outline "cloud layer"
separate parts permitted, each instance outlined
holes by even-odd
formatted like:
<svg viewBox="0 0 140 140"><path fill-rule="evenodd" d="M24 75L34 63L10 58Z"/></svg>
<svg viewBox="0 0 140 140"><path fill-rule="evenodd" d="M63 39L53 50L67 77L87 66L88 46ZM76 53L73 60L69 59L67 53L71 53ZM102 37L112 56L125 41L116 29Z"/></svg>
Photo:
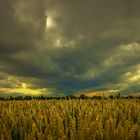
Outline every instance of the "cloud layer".
<svg viewBox="0 0 140 140"><path fill-rule="evenodd" d="M0 90L1 94L23 94L29 92L32 94L42 94L55 96L73 94L80 92L90 92L99 90L103 91L104 90L108 91L111 90L126 94L139 93L140 75L139 69L140 65L140 31L139 27L140 21L140 17L139 0L121 0L115 1L109 0L103 1L105 0L70 0L41 0L43 1L32 0L28 1L16 0L12 1L8 0L2 0L0 6L0 20L1 18L0 27ZM26 86L23 86L25 82Z"/></svg>

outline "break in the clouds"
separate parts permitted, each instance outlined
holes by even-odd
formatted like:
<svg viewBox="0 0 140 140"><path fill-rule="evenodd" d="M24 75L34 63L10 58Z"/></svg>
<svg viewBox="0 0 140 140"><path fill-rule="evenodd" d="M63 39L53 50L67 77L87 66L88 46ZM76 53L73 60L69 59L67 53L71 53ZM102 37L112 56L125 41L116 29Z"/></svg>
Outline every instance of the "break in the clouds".
<svg viewBox="0 0 140 140"><path fill-rule="evenodd" d="M138 0L88 0L40 0L42 1L34 0L2 0L0 3L0 89L1 95L15 95L30 94L35 95L44 94L50 96L56 96L72 94L76 94L80 92L99 93L95 91L103 90L107 92L114 91L124 94L138 94L140 90L139 86L140 82L140 30L139 26L140 24L140 1Z"/></svg>

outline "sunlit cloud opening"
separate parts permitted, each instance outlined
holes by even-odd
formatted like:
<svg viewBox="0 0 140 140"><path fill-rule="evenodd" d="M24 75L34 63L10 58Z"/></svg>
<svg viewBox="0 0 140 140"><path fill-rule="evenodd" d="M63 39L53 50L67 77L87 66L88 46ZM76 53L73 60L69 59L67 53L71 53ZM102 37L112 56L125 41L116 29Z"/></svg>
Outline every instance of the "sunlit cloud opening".
<svg viewBox="0 0 140 140"><path fill-rule="evenodd" d="M27 84L26 83L22 83L21 87L24 89L28 88L27 87Z"/></svg>
<svg viewBox="0 0 140 140"><path fill-rule="evenodd" d="M99 91L91 91L82 93L83 94L90 97L95 96L106 96L107 97L111 95L115 95L118 94L119 90L117 89L107 89L109 90ZM74 96L79 96L82 94L80 92L78 92L74 94L76 95Z"/></svg>
<svg viewBox="0 0 140 140"><path fill-rule="evenodd" d="M132 82L140 81L140 71L139 69L136 73L129 78L129 81Z"/></svg>
<svg viewBox="0 0 140 140"><path fill-rule="evenodd" d="M19 94L20 96L20 94L23 95L27 95L34 96L45 95L47 96L52 94L50 90L46 88L35 88L31 87L34 86L30 83L23 82L13 77L7 77L9 78L2 81L0 81L4 83L2 84L6 86L0 87L0 93L7 95L12 95L14 96Z"/></svg>
<svg viewBox="0 0 140 140"><path fill-rule="evenodd" d="M46 16L46 30L49 29L51 29L55 27L56 25L53 18L48 16Z"/></svg>

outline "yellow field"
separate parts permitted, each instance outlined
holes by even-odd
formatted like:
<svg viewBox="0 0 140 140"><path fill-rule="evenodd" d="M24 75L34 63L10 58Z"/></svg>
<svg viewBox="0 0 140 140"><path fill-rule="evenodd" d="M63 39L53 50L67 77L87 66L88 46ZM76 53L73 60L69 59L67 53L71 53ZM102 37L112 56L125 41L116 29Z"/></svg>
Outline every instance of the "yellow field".
<svg viewBox="0 0 140 140"><path fill-rule="evenodd" d="M53 100L39 101L35 100L29 101L0 101L0 140L97 140L140 140L140 100L136 99L116 99L108 100L110 99L102 100L93 100L87 99L89 100Z"/></svg>

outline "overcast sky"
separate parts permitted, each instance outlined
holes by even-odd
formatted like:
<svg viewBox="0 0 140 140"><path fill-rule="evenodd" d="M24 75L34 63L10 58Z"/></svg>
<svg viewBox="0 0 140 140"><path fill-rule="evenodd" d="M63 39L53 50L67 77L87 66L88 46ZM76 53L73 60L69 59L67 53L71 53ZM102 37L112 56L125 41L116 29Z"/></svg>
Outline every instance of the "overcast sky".
<svg viewBox="0 0 140 140"><path fill-rule="evenodd" d="M140 88L140 7L140 0L23 0L1 0L0 3L0 91L1 95L24 95L28 94L37 95L44 94L48 96L57 96L81 93L99 93L96 91L102 91L125 94L139 94Z"/></svg>

